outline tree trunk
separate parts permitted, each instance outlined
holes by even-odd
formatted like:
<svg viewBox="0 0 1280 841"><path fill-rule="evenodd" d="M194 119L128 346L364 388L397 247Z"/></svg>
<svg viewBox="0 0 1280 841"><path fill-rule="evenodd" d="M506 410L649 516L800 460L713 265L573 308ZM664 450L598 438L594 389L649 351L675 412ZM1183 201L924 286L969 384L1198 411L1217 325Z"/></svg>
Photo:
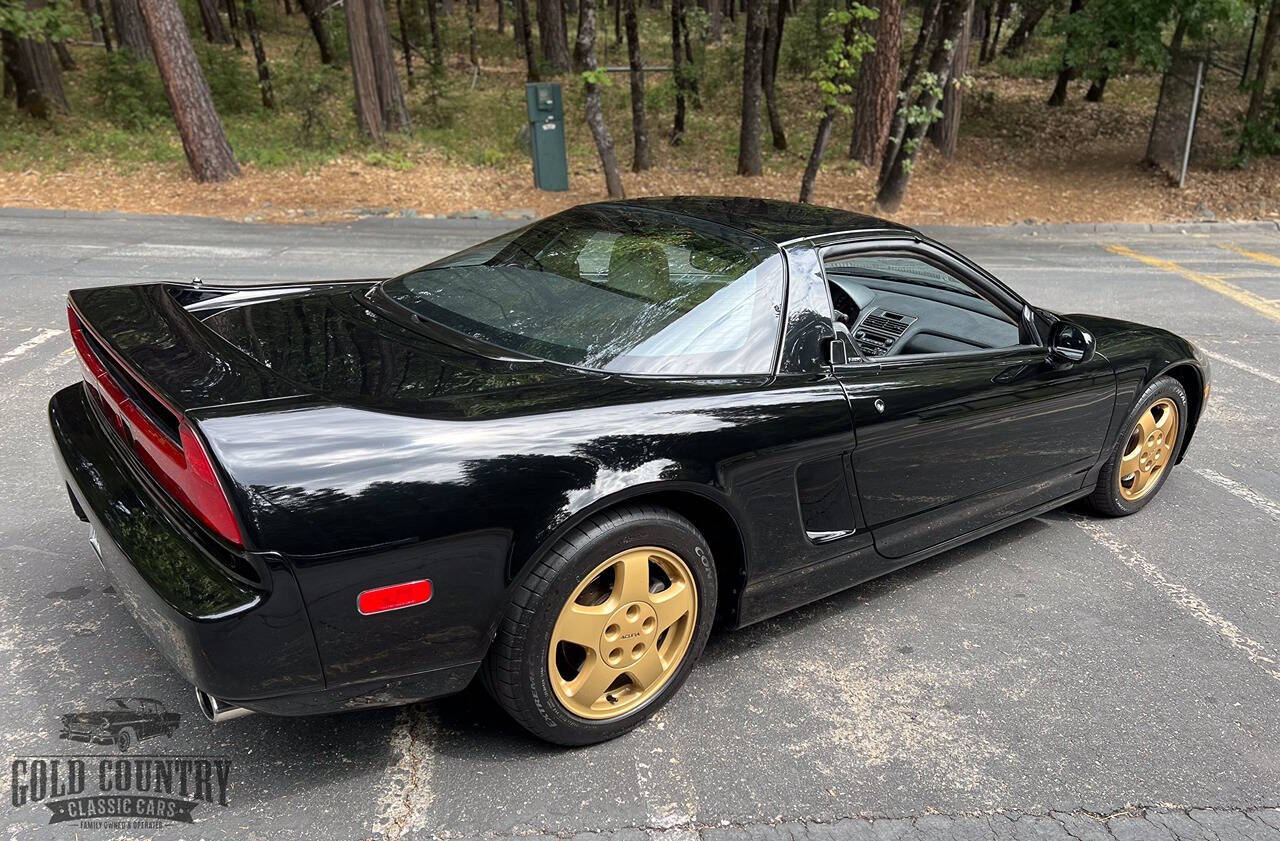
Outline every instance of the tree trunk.
<svg viewBox="0 0 1280 841"><path fill-rule="evenodd" d="M412 90L415 85L412 60L412 45L408 17L406 16L404 0L395 0L401 46L405 66L407 86ZM299 0L300 4L305 0Z"/></svg>
<svg viewBox="0 0 1280 841"><path fill-rule="evenodd" d="M671 0L672 71L675 87L675 111L672 130L669 141L672 146L681 144L685 128L686 109L684 53L682 45L681 32L684 20L683 4L686 0Z"/></svg>
<svg viewBox="0 0 1280 841"><path fill-rule="evenodd" d="M107 52L111 52L113 47L108 29L101 5L101 0L82 0L82 9L89 22L89 31L92 38L102 42Z"/></svg>
<svg viewBox="0 0 1280 841"><path fill-rule="evenodd" d="M383 0L365 0L364 4L367 17L367 26L379 105L383 127L387 131L399 131L409 128L410 121L402 86L399 78Z"/></svg>
<svg viewBox="0 0 1280 841"><path fill-rule="evenodd" d="M1014 57L1019 54L1044 16L1054 4L1054 0L1040 0L1033 6L1024 6L1022 10L1022 17L1001 52L1004 57Z"/></svg>
<svg viewBox="0 0 1280 841"><path fill-rule="evenodd" d="M983 54L980 58L980 63L985 63L994 60L998 49L1001 32L1011 10L1010 0L999 0L996 17L994 32L992 32L989 45L984 48Z"/></svg>
<svg viewBox="0 0 1280 841"><path fill-rule="evenodd" d="M941 105L942 116L929 128L929 138L944 157L949 158L954 156L956 150L961 119L963 95L964 91L961 81L966 74L971 43L971 26L967 24L973 14L974 0L969 0L966 22L955 44L948 81L945 87Z"/></svg>
<svg viewBox="0 0 1280 841"><path fill-rule="evenodd" d="M835 106L829 104L825 106L816 131L814 142L802 179L798 200L802 203L812 203L815 181L821 165L830 136L832 124L836 111Z"/></svg>
<svg viewBox="0 0 1280 841"><path fill-rule="evenodd" d="M575 72L581 72L587 69L585 52L587 45L583 39L583 31L584 21L580 4L577 25L577 34L573 46L572 67ZM595 33L591 32L591 47L594 48ZM595 26L594 11L592 25Z"/></svg>
<svg viewBox="0 0 1280 841"><path fill-rule="evenodd" d="M237 51L243 52L243 46L241 42L239 33L240 25L238 19L236 4L235 0L225 0L225 8L228 18L228 24L227 28L233 44Z"/></svg>
<svg viewBox="0 0 1280 841"><path fill-rule="evenodd" d="M329 65L334 64L334 57L321 9L322 0L298 0L308 22L309 27L317 46L322 64Z"/></svg>
<svg viewBox="0 0 1280 841"><path fill-rule="evenodd" d="M538 67L538 60L533 48L529 7L529 0L515 0L517 10L519 15L518 20L523 49L527 65L527 82L537 82L540 78Z"/></svg>
<svg viewBox="0 0 1280 841"><path fill-rule="evenodd" d="M1280 34L1280 0L1272 0L1260 49L1254 85L1246 112L1246 124L1254 124L1260 119L1265 102L1266 90L1269 79L1270 68Z"/></svg>
<svg viewBox="0 0 1280 841"><path fill-rule="evenodd" d="M883 156L894 114L899 74L902 16L900 0L880 0L878 6L879 18L867 24L875 40L874 50L862 58L854 95L853 126L849 157L869 167L878 165Z"/></svg>
<svg viewBox="0 0 1280 841"><path fill-rule="evenodd" d="M1092 80L1085 96L1085 101L1089 102L1098 103L1102 102L1104 96L1105 88L1109 79L1109 75L1104 71L1098 78Z"/></svg>
<svg viewBox="0 0 1280 841"><path fill-rule="evenodd" d="M362 134L379 144L386 139L381 113L371 45L368 29L368 16L364 6L368 2L379 2L379 0L345 0L344 6L355 95L355 106L358 126Z"/></svg>
<svg viewBox="0 0 1280 841"><path fill-rule="evenodd" d="M761 82L769 121L773 146L780 151L787 150L787 142L784 128L776 101L776 75L783 29L786 18L786 4L777 0L767 0L767 26L765 35Z"/></svg>
<svg viewBox="0 0 1280 841"><path fill-rule="evenodd" d="M61 70L67 72L76 70L76 64L71 54L62 40L54 41L48 38L50 46L54 52Z"/></svg>
<svg viewBox="0 0 1280 841"><path fill-rule="evenodd" d="M625 23L629 68L630 92L634 148L632 170L637 173L649 169L651 162L648 140L645 111L645 88L643 64L640 51L636 0L625 0Z"/></svg>
<svg viewBox="0 0 1280 841"><path fill-rule="evenodd" d="M216 0L198 0L197 4L206 38L211 43L230 44L231 40L221 20Z"/></svg>
<svg viewBox="0 0 1280 841"><path fill-rule="evenodd" d="M1242 92L1247 86L1255 44L1258 26L1262 10L1262 2L1258 0L1254 7L1254 11L1247 48L1245 54L1239 82L1239 88Z"/></svg>
<svg viewBox="0 0 1280 841"><path fill-rule="evenodd" d="M265 108L273 109L275 104L270 72L258 25L256 13L256 0L243 0L244 4L243 9L245 24L253 48L258 75L262 103Z"/></svg>
<svg viewBox="0 0 1280 841"><path fill-rule="evenodd" d="M428 22L431 56L431 71L434 76L441 76L444 72L444 65L443 46L439 22L439 13L437 5L438 0L425 0L428 11ZM519 1L527 4L527 0Z"/></svg>
<svg viewBox="0 0 1280 841"><path fill-rule="evenodd" d="M1070 82L1075 78L1076 70L1068 61L1068 52L1070 45L1070 38L1064 50L1063 56L1054 88L1046 104L1051 107L1059 107L1065 104ZM1076 14L1083 9L1083 0L1071 0L1068 14Z"/></svg>
<svg viewBox="0 0 1280 841"><path fill-rule="evenodd" d="M935 28L938 24L938 15L941 8L941 0L929 0L923 11L920 28L906 71L901 80L889 133L881 161L878 183L884 183L890 169L897 158L907 126L907 113L910 103L910 96L922 68L927 49L932 41Z"/></svg>
<svg viewBox="0 0 1280 841"><path fill-rule="evenodd" d="M117 41L122 51L134 59L151 57L151 48L138 0L112 0L112 9Z"/></svg>
<svg viewBox="0 0 1280 841"><path fill-rule="evenodd" d="M56 114L69 114L70 110L61 79L61 74L48 40L42 37L30 38L19 38L8 32L3 32L4 65L12 78L17 107L32 117L47 119ZM41 3L28 0L25 10L32 11L40 8Z"/></svg>
<svg viewBox="0 0 1280 841"><path fill-rule="evenodd" d="M923 122L909 122L904 131L902 141L897 146L894 160L880 186L874 203L880 212L892 213L900 209L926 128ZM941 19L938 32L928 66L928 72L937 79L943 90L949 85L954 46L960 38L972 0L946 0L946 4L940 12ZM929 86L911 103L919 112L928 113L938 106L940 95L936 88Z"/></svg>
<svg viewBox="0 0 1280 841"><path fill-rule="evenodd" d="M570 66L570 58L568 49L566 24L560 0L537 0L537 14L541 47L543 60L552 73L566 72Z"/></svg>
<svg viewBox="0 0 1280 841"><path fill-rule="evenodd" d="M827 100L815 134L814 143L801 182L799 201L803 203L811 203L816 179L820 169L830 137L832 124L836 113L836 102L832 94L826 94ZM850 19L843 28L842 39L843 54L847 55L861 26L858 21ZM832 83L839 84L846 82L847 75L841 73L831 79Z"/></svg>
<svg viewBox="0 0 1280 841"><path fill-rule="evenodd" d="M988 0L974 16L973 28L970 34L971 38L979 41L979 64L985 64L988 59L991 38L994 28L994 0Z"/></svg>
<svg viewBox="0 0 1280 841"><path fill-rule="evenodd" d="M176 0L140 0L139 6L162 82L173 113L189 165L197 181L208 182L228 180L240 173L213 102L210 90L194 52L183 17Z"/></svg>
<svg viewBox="0 0 1280 841"><path fill-rule="evenodd" d="M689 18L690 0L683 0L681 4L681 26L684 51L684 78L687 96L693 109L700 110L702 106L696 67L690 32Z"/></svg>
<svg viewBox="0 0 1280 841"><path fill-rule="evenodd" d="M724 4L723 0L709 0L709 39L714 43L719 43L723 38L723 16Z"/></svg>
<svg viewBox="0 0 1280 841"><path fill-rule="evenodd" d="M480 66L478 35L476 23L478 0L466 0L467 19L469 40L469 57L473 70L478 70Z"/></svg>
<svg viewBox="0 0 1280 841"><path fill-rule="evenodd" d="M506 0L497 0L497 12L496 31L500 35L505 34L506 22L505 18L506 12Z"/></svg>
<svg viewBox="0 0 1280 841"><path fill-rule="evenodd" d="M760 110L765 21L767 11L764 0L747 0L745 41L743 57L743 76L741 120L737 174L747 176L758 176L763 174Z"/></svg>
<svg viewBox="0 0 1280 841"><path fill-rule="evenodd" d="M594 140L604 173L607 193L610 198L624 198L625 196L613 142L604 118L599 84L594 81L598 67L595 53L597 0L580 0L580 14L577 38L577 50L583 57L585 76L585 109L586 119Z"/></svg>

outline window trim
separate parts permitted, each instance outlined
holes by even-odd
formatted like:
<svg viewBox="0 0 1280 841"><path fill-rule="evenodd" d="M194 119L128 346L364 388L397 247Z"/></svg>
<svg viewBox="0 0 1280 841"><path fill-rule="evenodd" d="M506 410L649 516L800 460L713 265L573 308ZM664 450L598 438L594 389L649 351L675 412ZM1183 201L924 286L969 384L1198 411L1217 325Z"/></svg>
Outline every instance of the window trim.
<svg viewBox="0 0 1280 841"><path fill-rule="evenodd" d="M898 367L913 363L949 359L976 359L1017 351L1043 350L1044 346L1038 335L1027 336L1023 308L1030 306L1028 302L981 267L948 248L916 237L873 237L812 242L822 274L829 308L828 316L834 325L834 306L830 296L830 283L826 273L826 260L846 256L904 256L918 259L954 276L1006 315L1018 330L1019 344L1004 347L919 354L902 357L866 357L853 341L854 354L844 366L833 366L836 371L891 365Z"/></svg>

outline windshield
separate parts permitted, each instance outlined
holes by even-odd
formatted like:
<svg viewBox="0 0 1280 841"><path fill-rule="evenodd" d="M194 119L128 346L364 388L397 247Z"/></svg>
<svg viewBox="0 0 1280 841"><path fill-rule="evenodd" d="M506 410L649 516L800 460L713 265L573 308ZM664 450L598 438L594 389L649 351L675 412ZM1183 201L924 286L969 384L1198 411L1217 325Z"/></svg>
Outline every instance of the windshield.
<svg viewBox="0 0 1280 841"><path fill-rule="evenodd" d="M772 372L784 291L784 263L775 245L723 226L649 209L613 206L589 206L564 212L384 283L384 293L419 316L469 336L512 351L580 367L619 372L676 375L740 375Z"/></svg>

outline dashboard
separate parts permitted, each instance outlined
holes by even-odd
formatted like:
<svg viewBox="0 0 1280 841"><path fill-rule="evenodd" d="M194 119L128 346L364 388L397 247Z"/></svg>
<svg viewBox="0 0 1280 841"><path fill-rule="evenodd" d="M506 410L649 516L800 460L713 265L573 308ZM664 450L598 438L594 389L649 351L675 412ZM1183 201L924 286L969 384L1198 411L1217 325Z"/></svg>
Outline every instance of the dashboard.
<svg viewBox="0 0 1280 841"><path fill-rule="evenodd" d="M850 274L828 267L827 274L837 318L848 326L853 340L865 357L973 351L1012 346L1019 344L1019 328L1000 310L988 301L975 295L912 282Z"/></svg>

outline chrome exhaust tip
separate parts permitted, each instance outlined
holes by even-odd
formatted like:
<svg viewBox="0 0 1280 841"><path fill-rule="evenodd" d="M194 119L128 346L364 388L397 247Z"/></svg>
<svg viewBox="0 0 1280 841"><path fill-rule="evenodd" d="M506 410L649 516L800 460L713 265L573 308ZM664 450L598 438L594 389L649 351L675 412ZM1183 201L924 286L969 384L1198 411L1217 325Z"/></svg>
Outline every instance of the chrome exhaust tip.
<svg viewBox="0 0 1280 841"><path fill-rule="evenodd" d="M207 720L215 724L252 714L253 711L243 707L236 706L220 700L197 688L195 692L198 706Z"/></svg>

